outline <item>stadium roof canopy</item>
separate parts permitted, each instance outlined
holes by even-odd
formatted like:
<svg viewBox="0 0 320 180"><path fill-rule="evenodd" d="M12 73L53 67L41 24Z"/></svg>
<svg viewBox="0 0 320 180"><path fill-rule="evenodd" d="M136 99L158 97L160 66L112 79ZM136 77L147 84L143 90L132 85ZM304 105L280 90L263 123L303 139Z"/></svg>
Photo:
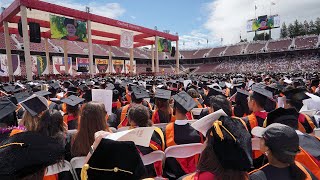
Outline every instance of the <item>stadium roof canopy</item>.
<svg viewBox="0 0 320 180"><path fill-rule="evenodd" d="M4 10L0 17L0 32L4 32L3 25L3 21L9 22L9 34L18 34L18 27L17 23L21 20L20 13L20 6L24 6L28 8L27 13L28 22L35 22L40 24L41 28L41 36L45 38L51 38L50 27L50 14L59 15L74 19L86 21L91 20L92 43L97 44L102 44L112 46L120 46L120 35L122 30L130 31L134 33L134 47L139 47L154 44L155 36L162 37L169 40L173 41L177 41L179 39L178 36L162 32L144 27L113 19L93 14L86 12L65 7L42 1L36 0L15 0L9 7Z"/></svg>
<svg viewBox="0 0 320 180"><path fill-rule="evenodd" d="M144 27L113 19L70 8L65 7L42 1L36 0L15 0L12 4L1 13L0 20L0 32L5 32L6 40L6 49L8 61L9 73L9 79L12 80L13 74L12 70L10 45L9 40L9 34L19 34L18 24L21 19L22 25L22 33L27 35L28 31L27 24L31 22L40 24L41 37L46 38L51 38L50 23L50 15L58 15L77 20L87 21L87 29L89 49L89 67L91 75L94 76L92 44L101 44L111 46L120 46L120 39L122 30L128 31L133 33L133 47L135 48L148 45L155 45L155 50L157 47L157 38L161 37L172 41L176 41L176 62L177 74L179 71L179 57L178 42L179 38L178 36L162 32ZM28 36L24 36L24 54L26 61L27 76L28 80L32 80L31 63L29 40ZM159 72L159 66L158 51L156 50L155 53L155 58L156 72ZM133 48L130 48L130 67L133 67ZM152 69L154 72L154 59L152 56ZM47 60L49 63L49 56L47 51L46 54ZM64 57L67 58L67 51L64 52ZM69 67L67 61L65 61L65 67ZM132 73L133 69L129 67L129 72ZM110 66L110 68L113 62L109 59Z"/></svg>

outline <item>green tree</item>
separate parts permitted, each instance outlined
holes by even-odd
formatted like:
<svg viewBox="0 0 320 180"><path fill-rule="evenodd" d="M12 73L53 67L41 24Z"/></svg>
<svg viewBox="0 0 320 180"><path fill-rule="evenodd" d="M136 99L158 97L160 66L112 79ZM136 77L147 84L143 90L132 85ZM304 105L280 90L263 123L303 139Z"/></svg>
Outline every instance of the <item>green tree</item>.
<svg viewBox="0 0 320 180"><path fill-rule="evenodd" d="M288 35L290 38L294 37L294 25L290 23L288 27Z"/></svg>
<svg viewBox="0 0 320 180"><path fill-rule="evenodd" d="M316 29L317 31L316 26L312 20L311 20L309 24L309 33L307 34L316 34Z"/></svg>
<svg viewBox="0 0 320 180"><path fill-rule="evenodd" d="M295 37L300 35L302 30L300 25L297 19L294 21L293 27L294 25L293 32L292 36Z"/></svg>
<svg viewBox="0 0 320 180"><path fill-rule="evenodd" d="M305 32L305 36L307 33L308 35L310 31L310 27L308 21L305 20L303 26Z"/></svg>
<svg viewBox="0 0 320 180"><path fill-rule="evenodd" d="M287 27L285 23L283 23L280 31L280 38L284 38L288 37L288 31Z"/></svg>
<svg viewBox="0 0 320 180"><path fill-rule="evenodd" d="M320 32L320 18L318 17L315 22L316 30L316 34L318 34L319 36Z"/></svg>
<svg viewBox="0 0 320 180"><path fill-rule="evenodd" d="M306 31L307 32L305 28L303 23L301 21L299 24L300 33L298 34L299 36L306 35Z"/></svg>

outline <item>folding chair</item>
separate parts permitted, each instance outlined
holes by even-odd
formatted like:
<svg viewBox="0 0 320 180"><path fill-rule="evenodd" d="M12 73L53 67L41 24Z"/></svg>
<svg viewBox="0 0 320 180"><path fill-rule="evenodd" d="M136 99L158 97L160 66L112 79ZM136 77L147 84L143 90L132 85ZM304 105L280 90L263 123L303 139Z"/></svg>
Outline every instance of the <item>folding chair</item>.
<svg viewBox="0 0 320 180"><path fill-rule="evenodd" d="M167 158L171 157L176 158L185 158L193 156L197 154L201 154L205 146L203 144L199 143L192 143L190 144L176 145L168 147L165 151L165 157Z"/></svg>
<svg viewBox="0 0 320 180"><path fill-rule="evenodd" d="M156 162L161 162L161 166L163 166L163 164L165 157L165 153L163 151L157 150L159 151L154 151L148 154L144 155L140 154L140 156L145 166L152 164ZM161 167L161 172L157 173L157 177L153 178L157 180L164 179L162 176L163 172L163 170Z"/></svg>
<svg viewBox="0 0 320 180"><path fill-rule="evenodd" d="M161 129L165 128L166 127L168 123L160 123L156 124L154 124L152 125Z"/></svg>
<svg viewBox="0 0 320 180"><path fill-rule="evenodd" d="M67 161L65 159L63 163L57 163L53 165L47 167L47 171L45 175L46 176L48 176L58 174L64 172L70 172L72 176L73 179L75 179L74 173L73 172L72 167L70 163Z"/></svg>
<svg viewBox="0 0 320 180"><path fill-rule="evenodd" d="M80 180L80 177L79 179L78 174L76 170L77 169L82 169L82 168L84 165L86 156L81 156L83 157L75 157L71 159L70 164L71 164L75 179L76 180Z"/></svg>

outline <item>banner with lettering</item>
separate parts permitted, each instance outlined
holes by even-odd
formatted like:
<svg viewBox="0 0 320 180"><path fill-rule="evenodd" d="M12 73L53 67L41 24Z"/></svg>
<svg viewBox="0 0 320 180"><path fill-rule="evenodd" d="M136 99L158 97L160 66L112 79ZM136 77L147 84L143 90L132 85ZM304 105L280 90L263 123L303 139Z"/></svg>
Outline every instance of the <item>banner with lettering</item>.
<svg viewBox="0 0 320 180"><path fill-rule="evenodd" d="M125 73L124 60L112 60L113 69L112 72L115 73Z"/></svg>
<svg viewBox="0 0 320 180"><path fill-rule="evenodd" d="M109 60L107 59L95 59L96 71L96 73L106 73L110 72L108 62L109 64Z"/></svg>

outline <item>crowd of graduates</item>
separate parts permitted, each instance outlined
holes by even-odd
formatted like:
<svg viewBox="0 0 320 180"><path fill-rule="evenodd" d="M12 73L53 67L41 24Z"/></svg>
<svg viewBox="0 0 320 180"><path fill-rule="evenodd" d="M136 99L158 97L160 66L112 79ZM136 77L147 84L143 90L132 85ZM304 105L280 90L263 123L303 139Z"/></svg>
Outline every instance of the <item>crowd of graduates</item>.
<svg viewBox="0 0 320 180"><path fill-rule="evenodd" d="M0 179L30 179L61 180L71 178L68 174L63 173L45 176L48 166L78 157L86 156L85 165L76 171L81 179L132 179L155 178L163 170L163 177L170 179L196 179L200 180L215 179L252 179L256 180L273 179L320 179L320 138L315 136L315 129L320 126L316 114L304 113L313 111L310 104L306 104L306 99L310 99L317 107L320 97L319 75L315 73L282 73L212 74L201 75L141 76L111 76L62 81L56 80L42 80L31 82L23 81L0 84ZM140 156L159 150L163 151L172 146L193 143L203 143L204 149L201 154L185 158L167 158L163 167L159 162L144 166ZM161 123L168 123L162 128L155 127L148 147L140 146L128 141L115 141L103 138L124 128L130 129L153 126ZM112 91L112 113L108 114L103 103L92 101L92 89L106 89ZM194 128L191 122L200 121L222 109L224 114L215 119L205 128L206 132L201 132ZM252 144L254 139L259 141L258 148ZM197 115L194 109L201 110Z"/></svg>

